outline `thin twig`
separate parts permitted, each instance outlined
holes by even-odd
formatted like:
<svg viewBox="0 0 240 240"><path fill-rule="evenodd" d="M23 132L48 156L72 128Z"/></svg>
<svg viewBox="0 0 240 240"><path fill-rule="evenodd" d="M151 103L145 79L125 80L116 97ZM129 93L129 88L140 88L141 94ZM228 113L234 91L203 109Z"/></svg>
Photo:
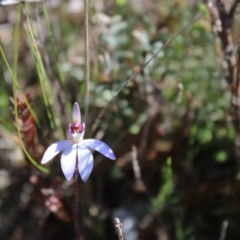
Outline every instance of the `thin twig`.
<svg viewBox="0 0 240 240"><path fill-rule="evenodd" d="M175 39L185 31L188 27L192 25L203 16L200 14L184 27L173 37L168 41L152 56L145 64L141 66L139 70L135 73L119 88L113 96L112 98L107 104L101 111L97 117L92 127L91 132L92 133L95 131L99 123L100 119L105 113L107 109L112 103L113 101L124 88L127 84L133 80L146 66L162 51L168 47Z"/></svg>
<svg viewBox="0 0 240 240"><path fill-rule="evenodd" d="M132 156L132 160L134 175L136 183L137 190L140 191L145 191L146 189L146 188L142 180L141 173L141 171L137 157L137 150L136 146L132 146L132 150L131 154Z"/></svg>
<svg viewBox="0 0 240 240"><path fill-rule="evenodd" d="M238 6L238 5L240 2L240 0L235 0L235 1L232 5L229 12L229 17L230 21L233 21L234 17L234 15Z"/></svg>
<svg viewBox="0 0 240 240"><path fill-rule="evenodd" d="M224 220L226 221L223 221L221 230L221 234L219 240L223 240L227 237L226 236L228 225L228 220Z"/></svg>
<svg viewBox="0 0 240 240"><path fill-rule="evenodd" d="M89 0L84 0L85 10L85 121L86 123L88 119L89 105L89 83L90 79L89 62L90 62L89 59L89 16L88 12L89 4Z"/></svg>
<svg viewBox="0 0 240 240"><path fill-rule="evenodd" d="M124 237L122 231L122 226L123 226L119 219L120 218L115 218L114 221L116 233L117 233L119 240L124 240Z"/></svg>
<svg viewBox="0 0 240 240"><path fill-rule="evenodd" d="M234 94L238 102L239 100L239 94L240 78L240 46L239 44L237 51L237 68L236 83L235 90Z"/></svg>
<svg viewBox="0 0 240 240"><path fill-rule="evenodd" d="M240 169L240 160L239 162L240 156L240 105L239 94L240 78L239 74L240 68L240 56L239 47L238 45L237 58L234 53L234 47L233 38L231 33L231 29L234 15L232 12L234 12L238 1L235 1L230 11L231 12L227 11L226 5L226 1L220 0L216 0L216 7L212 4L210 0L205 0L212 20L213 29L216 29L215 33L217 33L217 35L221 41L222 51L224 54L224 60L226 61L227 65L225 69L226 74L225 78L227 82L232 95L232 112L231 110L233 122L236 134L235 139L235 157L236 155L238 169ZM237 66L235 65L237 60Z"/></svg>
<svg viewBox="0 0 240 240"><path fill-rule="evenodd" d="M221 23L221 30L217 32L220 39L221 39L223 52L224 52L226 63L227 61L227 74L226 79L229 85L232 89L232 92L234 88L235 64L235 57L233 51L234 47L233 46L233 38L231 32L231 25L232 19L229 18L229 14L227 11L225 6L226 2L222 0L217 0L216 2L216 6L218 11L219 17L219 19Z"/></svg>

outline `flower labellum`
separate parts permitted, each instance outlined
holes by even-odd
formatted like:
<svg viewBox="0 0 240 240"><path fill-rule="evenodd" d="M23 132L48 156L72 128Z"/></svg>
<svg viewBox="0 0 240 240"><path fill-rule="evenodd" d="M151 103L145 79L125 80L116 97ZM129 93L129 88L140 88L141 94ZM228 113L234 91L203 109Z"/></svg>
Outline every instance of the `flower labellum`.
<svg viewBox="0 0 240 240"><path fill-rule="evenodd" d="M92 170L93 166L93 158L91 150L95 150L114 161L116 158L111 148L105 143L99 140L95 139L87 139L83 140L85 129L85 124L81 122L81 115L79 105L75 101L73 108L73 123L69 123L69 132L71 136L71 140L62 140L52 144L48 147L43 156L41 163L44 164L48 162L55 156L62 151L61 162L61 167L64 174L67 180L71 180L74 174L76 166L83 181L87 180Z"/></svg>

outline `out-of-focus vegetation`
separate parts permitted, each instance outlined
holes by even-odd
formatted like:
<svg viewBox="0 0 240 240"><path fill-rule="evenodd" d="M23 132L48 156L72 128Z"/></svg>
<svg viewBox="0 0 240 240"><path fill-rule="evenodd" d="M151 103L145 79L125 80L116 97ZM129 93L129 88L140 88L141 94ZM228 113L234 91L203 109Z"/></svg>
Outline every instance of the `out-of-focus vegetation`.
<svg viewBox="0 0 240 240"><path fill-rule="evenodd" d="M80 0L56 0L43 3L22 4L0 7L0 41L2 52L0 61L0 239L50 239L75 239L73 221L72 183L65 180L60 168L59 156L46 167L39 165L43 154L51 143L68 137L67 129L71 118L71 107L75 101L79 102L86 125L86 137L102 139L112 147L117 157L115 162L106 160L96 152L94 169L87 183L79 182L80 196L80 228L85 239L117 239L113 224L113 217L121 218L125 240L175 240L196 240L225 239L220 233L226 231L226 239L240 240L239 173L240 161L238 153L236 108L232 107L233 87L237 80L236 67L233 82L229 81L229 50L233 51L233 66L235 66L239 24L236 1L214 1L211 9L208 1L174 0L170 1L150 0L134 1L116 0L92 1L90 5L90 63L91 73L89 115L84 117L85 110L84 51L84 2ZM169 40L200 14L201 17L158 54L119 94L108 107L96 128L93 128L98 115L122 85ZM212 16L219 16L218 7L221 2L225 3L224 9L228 12L233 9L230 32L233 45L224 44ZM137 151L137 160L133 158L133 151Z"/></svg>

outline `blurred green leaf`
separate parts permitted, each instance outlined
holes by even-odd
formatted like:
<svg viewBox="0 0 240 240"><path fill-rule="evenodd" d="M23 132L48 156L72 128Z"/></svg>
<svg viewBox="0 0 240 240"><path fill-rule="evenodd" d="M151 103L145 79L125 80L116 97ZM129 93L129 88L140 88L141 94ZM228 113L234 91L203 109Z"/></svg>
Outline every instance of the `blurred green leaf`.
<svg viewBox="0 0 240 240"><path fill-rule="evenodd" d="M215 156L216 161L220 163L226 161L227 159L227 153L224 151L218 151Z"/></svg>
<svg viewBox="0 0 240 240"><path fill-rule="evenodd" d="M126 0L116 0L116 5L120 7L124 6L125 4L126 6Z"/></svg>

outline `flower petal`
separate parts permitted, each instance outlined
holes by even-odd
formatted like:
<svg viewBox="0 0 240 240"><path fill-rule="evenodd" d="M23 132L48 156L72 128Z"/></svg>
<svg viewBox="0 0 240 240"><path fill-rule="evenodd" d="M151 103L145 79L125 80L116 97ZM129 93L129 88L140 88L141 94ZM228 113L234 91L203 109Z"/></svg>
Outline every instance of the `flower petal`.
<svg viewBox="0 0 240 240"><path fill-rule="evenodd" d="M81 114L79 106L77 102L75 102L73 106L73 113L72 111L73 117L73 122L76 122L81 123Z"/></svg>
<svg viewBox="0 0 240 240"><path fill-rule="evenodd" d="M77 144L74 144L72 145L66 149L64 151L61 157L61 167L64 174L67 180L70 180L73 176L76 166L77 146Z"/></svg>
<svg viewBox="0 0 240 240"><path fill-rule="evenodd" d="M60 152L65 149L69 147L72 143L71 141L67 140L61 140L63 141L59 141L50 145L45 152L42 159L41 163L44 164L48 162L49 161Z"/></svg>
<svg viewBox="0 0 240 240"><path fill-rule="evenodd" d="M86 147L82 145L78 145L78 169L81 177L83 181L87 181L88 178L92 170L93 166L93 157L91 151Z"/></svg>
<svg viewBox="0 0 240 240"><path fill-rule="evenodd" d="M113 160L117 159L116 158L111 148L105 143L99 140L95 139L84 139L86 140L82 140L81 143L82 144L99 152L105 156Z"/></svg>

